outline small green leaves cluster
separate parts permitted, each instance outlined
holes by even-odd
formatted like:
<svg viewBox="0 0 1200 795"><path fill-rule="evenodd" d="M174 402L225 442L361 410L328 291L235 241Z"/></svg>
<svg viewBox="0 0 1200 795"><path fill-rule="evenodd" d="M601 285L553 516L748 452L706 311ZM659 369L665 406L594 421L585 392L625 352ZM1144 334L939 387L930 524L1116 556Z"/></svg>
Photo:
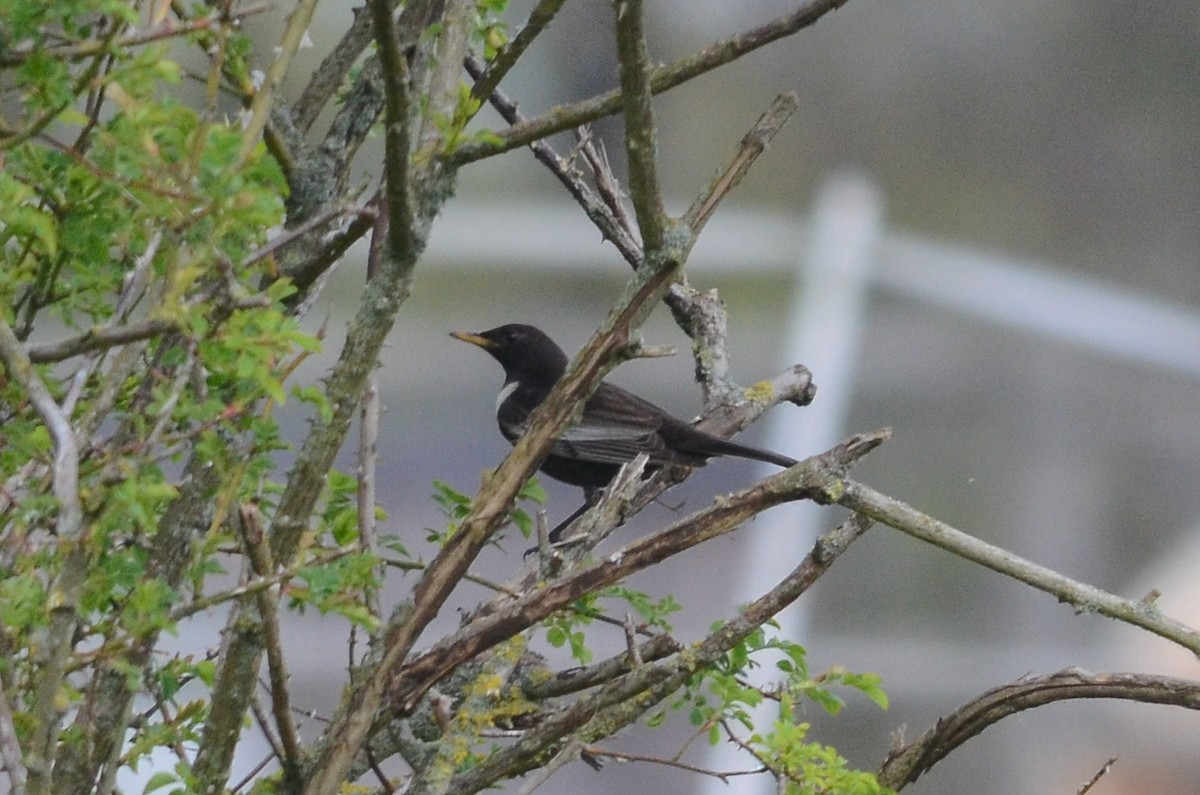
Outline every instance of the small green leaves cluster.
<svg viewBox="0 0 1200 795"><path fill-rule="evenodd" d="M769 732L753 732L745 743L757 758L764 763L782 784L780 791L789 795L886 795L892 791L879 785L873 774L852 769L833 747L808 741L809 724L793 720L795 706L790 695L785 693L779 699L780 718L773 723Z"/></svg>
<svg viewBox="0 0 1200 795"><path fill-rule="evenodd" d="M666 620L668 616L681 610L682 606L673 595L667 594L657 599L642 591L623 585L609 587L601 593L602 597L614 599L626 603L641 620L641 626L667 632L673 631L671 624Z"/></svg>
<svg viewBox="0 0 1200 795"><path fill-rule="evenodd" d="M882 708L887 708L887 697L876 674L856 674L837 667L816 676L810 675L805 647L776 635L778 626L772 621L749 634L711 667L697 672L673 707L687 709L692 724L707 729L709 743L714 745L726 740L726 733L745 731L737 740L783 783L783 791L800 795L874 795L888 792L877 784L872 774L852 770L834 749L808 740L810 725L801 719L801 701L811 702L834 715L846 704L832 688L836 686L856 689ZM751 684L751 672L763 665L770 658L779 677L768 686ZM777 717L767 731L755 711L768 699L776 703ZM650 725L660 725L667 713L660 711L650 715Z"/></svg>
<svg viewBox="0 0 1200 795"><path fill-rule="evenodd" d="M507 27L504 22L502 16L508 5L508 0L477 0L475 7L476 15L473 27L473 36L480 45L485 59L491 61L499 50L508 43Z"/></svg>
<svg viewBox="0 0 1200 795"><path fill-rule="evenodd" d="M470 512L472 505L472 497L455 489L443 480L433 480L433 497L447 521L443 528L429 528L427 540L433 543L442 544L457 532L462 522ZM515 526L524 538L531 538L535 529L534 518L538 507L546 503L546 492L535 477L531 477L522 487L518 493L516 502L508 517L508 521Z"/></svg>
<svg viewBox="0 0 1200 795"><path fill-rule="evenodd" d="M479 112L483 105L483 100L473 94L472 86L462 81L458 86L458 91L453 112L434 114L442 140L440 145L443 154L451 154L464 143L498 143L500 139L492 130L480 129L468 134L466 128ZM490 63L509 42L507 27L503 17L508 5L508 0L476 0L471 28L472 44L482 53L485 60Z"/></svg>
<svg viewBox="0 0 1200 795"><path fill-rule="evenodd" d="M546 619L542 625L545 631L546 640L552 647L559 648L567 647L573 660L582 665L589 663L595 657L587 642L587 636L583 629L592 622L596 609L594 595L581 598L574 603L571 610L557 612Z"/></svg>

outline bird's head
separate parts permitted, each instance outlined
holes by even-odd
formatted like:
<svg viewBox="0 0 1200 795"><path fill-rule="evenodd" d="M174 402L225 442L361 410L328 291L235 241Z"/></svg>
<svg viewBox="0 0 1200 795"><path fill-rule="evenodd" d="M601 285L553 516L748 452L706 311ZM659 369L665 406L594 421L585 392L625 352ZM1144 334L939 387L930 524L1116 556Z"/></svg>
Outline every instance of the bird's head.
<svg viewBox="0 0 1200 795"><path fill-rule="evenodd" d="M478 333L459 331L451 332L451 336L482 348L501 364L510 380L525 380L530 377L555 381L562 375L568 362L566 354L543 332L535 327L524 324L508 324Z"/></svg>

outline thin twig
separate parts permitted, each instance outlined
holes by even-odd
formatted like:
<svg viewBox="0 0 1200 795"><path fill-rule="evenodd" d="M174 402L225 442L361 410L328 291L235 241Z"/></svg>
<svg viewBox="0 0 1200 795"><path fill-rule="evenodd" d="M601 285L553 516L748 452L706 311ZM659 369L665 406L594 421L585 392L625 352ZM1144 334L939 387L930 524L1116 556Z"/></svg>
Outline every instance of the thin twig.
<svg viewBox="0 0 1200 795"><path fill-rule="evenodd" d="M71 44L36 51L56 62L66 62L118 50L123 50L165 39L184 36L265 12L274 7L270 2L244 8L233 14L216 14L183 23L166 22L113 39L92 39ZM34 50L24 50L19 46L5 51L0 57L0 67L18 66L34 54Z"/></svg>
<svg viewBox="0 0 1200 795"><path fill-rule="evenodd" d="M569 763L579 758L583 748L582 743L573 737L545 764L541 766L528 775L518 791L518 795L529 795L546 783L554 773Z"/></svg>
<svg viewBox="0 0 1200 795"><path fill-rule="evenodd" d="M230 788L231 793L238 793L256 780L259 775L271 762L275 758L274 754L267 754L248 771L244 777Z"/></svg>
<svg viewBox="0 0 1200 795"><path fill-rule="evenodd" d="M673 759L612 750L593 745L589 745L584 747L588 753L598 757L607 758L625 762L645 762L674 768L718 779L726 784L731 778L762 774L769 771L765 766L759 768L744 770L720 771L689 764Z"/></svg>
<svg viewBox="0 0 1200 795"><path fill-rule="evenodd" d="M635 269L640 266L642 259L642 250L640 242L632 232L630 226L610 210L606 201L597 198L592 189L567 160L559 156L550 144L544 140L538 139L528 143L534 155L560 181L600 231L603 237L613 243L624 259ZM510 124L517 124L525 121L515 105L500 89L494 89L490 95L489 100L495 110ZM465 63L468 71L475 80L482 76L485 65L473 54L469 54Z"/></svg>
<svg viewBox="0 0 1200 795"><path fill-rule="evenodd" d="M1110 757L1107 761L1095 774L1091 779L1078 790L1076 795L1085 795L1110 771L1112 767L1117 761L1117 757Z"/></svg>
<svg viewBox="0 0 1200 795"><path fill-rule="evenodd" d="M285 657L283 653L277 605L277 595L270 588L257 591L256 596L262 619L261 625L267 654L271 701L281 750L280 761L285 777L292 786L296 786L302 751L299 735L292 718L288 688L288 676ZM256 506L247 504L239 507L240 527L248 556L256 575L262 579L272 573L272 559L263 535L263 520Z"/></svg>
<svg viewBox="0 0 1200 795"><path fill-rule="evenodd" d="M292 58L306 36L318 0L298 0L288 18L285 29L275 50L276 56L267 71L262 84L255 94L249 108L249 120L243 132L243 140L239 160L244 162L259 144L261 135L266 125L276 97L285 77Z"/></svg>
<svg viewBox="0 0 1200 795"><path fill-rule="evenodd" d="M623 236L635 241L635 245L640 254L640 241L637 237L635 228L626 210L624 194L612 169L607 153L588 128L578 128L576 132L577 148L587 163L597 191L616 223L622 230ZM630 263L636 268L640 263L640 259L636 262Z"/></svg>
<svg viewBox="0 0 1200 795"><path fill-rule="evenodd" d="M798 97L793 93L786 93L776 97L769 108L743 137L739 148L731 159L717 174L703 193L697 197L682 219L694 234L699 234L719 203L741 180L775 135L783 126L795 111L798 105Z"/></svg>
<svg viewBox="0 0 1200 795"><path fill-rule="evenodd" d="M374 219L376 212L375 208L368 206L361 207L343 205L330 208L324 212L318 214L297 227L287 229L246 257L242 262L242 267L248 267L270 256L289 243L342 216L358 216Z"/></svg>
<svg viewBox="0 0 1200 795"><path fill-rule="evenodd" d="M252 696L250 703L251 712L259 729L270 748L274 757L282 762L286 758L280 739L272 727L265 709L257 693Z"/></svg>

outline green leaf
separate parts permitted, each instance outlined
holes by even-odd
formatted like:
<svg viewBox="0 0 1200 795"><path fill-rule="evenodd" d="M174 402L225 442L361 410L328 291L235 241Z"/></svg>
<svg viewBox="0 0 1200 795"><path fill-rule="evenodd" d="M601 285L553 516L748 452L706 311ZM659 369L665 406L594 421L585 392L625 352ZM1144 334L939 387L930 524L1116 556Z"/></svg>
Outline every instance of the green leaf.
<svg viewBox="0 0 1200 795"><path fill-rule="evenodd" d="M174 773L166 771L160 771L153 774L147 782L142 793L150 793L162 788L168 786L178 783L179 779Z"/></svg>

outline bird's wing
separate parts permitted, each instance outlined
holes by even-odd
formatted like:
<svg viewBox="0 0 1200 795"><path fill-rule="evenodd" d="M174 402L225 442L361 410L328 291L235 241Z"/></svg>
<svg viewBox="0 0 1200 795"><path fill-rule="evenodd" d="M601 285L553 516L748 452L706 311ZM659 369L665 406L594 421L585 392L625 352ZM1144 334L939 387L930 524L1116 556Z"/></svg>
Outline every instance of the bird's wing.
<svg viewBox="0 0 1200 795"><path fill-rule="evenodd" d="M599 463L623 464L631 460L641 453L646 453L652 460L660 463L673 457L657 432L625 425L601 425L589 424L568 427L553 444L550 455L569 459ZM525 429L525 423L501 425L501 432L513 444Z"/></svg>
<svg viewBox="0 0 1200 795"><path fill-rule="evenodd" d="M645 453L653 460L661 460L670 455L657 431L648 431L643 427L624 425L601 425L590 423L569 427L554 444L550 454L566 458L601 463L622 464L628 462L641 453Z"/></svg>
<svg viewBox="0 0 1200 795"><path fill-rule="evenodd" d="M648 455L653 466L680 464L694 466L702 465L707 457L706 452L677 449L663 438L663 424L680 424L658 407L613 385L602 383L585 405L581 420L567 428L555 442L549 453L553 456L585 462L621 465L644 453ZM502 432L511 443L524 431L528 416L514 417L505 412L503 405L498 415Z"/></svg>

